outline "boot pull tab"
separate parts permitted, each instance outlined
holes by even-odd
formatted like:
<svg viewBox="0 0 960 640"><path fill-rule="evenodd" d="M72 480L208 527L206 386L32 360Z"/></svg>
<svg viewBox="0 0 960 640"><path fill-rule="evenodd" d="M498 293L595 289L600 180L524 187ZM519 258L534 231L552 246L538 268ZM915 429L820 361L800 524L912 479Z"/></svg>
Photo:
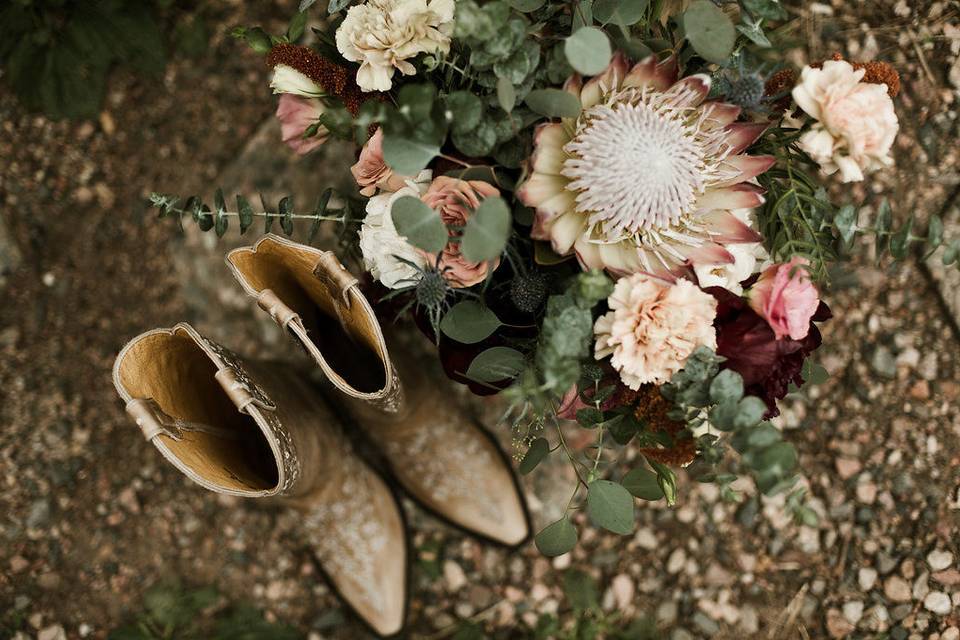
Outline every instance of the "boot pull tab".
<svg viewBox="0 0 960 640"><path fill-rule="evenodd" d="M255 405L261 409L274 411L276 407L246 373L234 367L227 365L217 371L214 377L221 386L229 398L241 413L248 413L248 406Z"/></svg>
<svg viewBox="0 0 960 640"><path fill-rule="evenodd" d="M331 296L335 299L339 298L348 309L352 305L349 292L352 287L358 284L358 279L351 274L342 264L333 252L328 251L321 254L315 267L313 273L327 288Z"/></svg>
<svg viewBox="0 0 960 640"><path fill-rule="evenodd" d="M282 329L286 330L291 322L299 318L298 314L289 307L270 289L263 289L257 297L257 303L260 308L267 312Z"/></svg>
<svg viewBox="0 0 960 640"><path fill-rule="evenodd" d="M126 405L125 410L135 421L147 441L151 441L159 435L164 435L176 441L182 441L184 431L207 433L207 434L226 439L237 439L238 435L233 431L199 423L185 421L171 416L162 410L157 402L151 398L136 398L129 401Z"/></svg>

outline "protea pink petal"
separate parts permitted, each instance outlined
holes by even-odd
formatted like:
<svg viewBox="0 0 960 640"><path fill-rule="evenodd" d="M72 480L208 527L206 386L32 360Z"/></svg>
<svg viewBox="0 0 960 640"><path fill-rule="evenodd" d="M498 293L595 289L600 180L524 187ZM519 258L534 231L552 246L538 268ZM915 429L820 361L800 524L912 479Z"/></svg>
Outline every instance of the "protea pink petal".
<svg viewBox="0 0 960 640"><path fill-rule="evenodd" d="M763 238L760 234L729 211L723 210L717 210L700 217L697 220L706 227L709 235L715 240L724 244L733 244L762 242Z"/></svg>
<svg viewBox="0 0 960 640"><path fill-rule="evenodd" d="M776 162L775 156L760 156L738 155L726 158L725 164L730 165L740 173L736 177L719 183L717 186L729 186L747 181L763 173L773 166Z"/></svg>
<svg viewBox="0 0 960 640"><path fill-rule="evenodd" d="M712 265L733 264L735 260L734 256L721 245L713 242L708 242L698 247L678 247L690 263L696 265Z"/></svg>
<svg viewBox="0 0 960 640"><path fill-rule="evenodd" d="M623 88L641 88L654 83L657 69L657 60L655 55L651 55L636 64L630 69L625 78L623 84Z"/></svg>
<svg viewBox="0 0 960 640"><path fill-rule="evenodd" d="M761 205L764 201L763 190L749 183L743 183L718 189L709 189L698 198L696 205L700 211L723 210L751 208Z"/></svg>
<svg viewBox="0 0 960 640"><path fill-rule="evenodd" d="M526 206L536 207L563 190L568 181L565 177L534 172L529 177L517 191L516 195Z"/></svg>
<svg viewBox="0 0 960 640"><path fill-rule="evenodd" d="M559 175L566 157L561 148L571 139L562 123L550 123L538 127L534 136L534 151L530 161L535 172L551 175Z"/></svg>
<svg viewBox="0 0 960 640"><path fill-rule="evenodd" d="M728 134L727 141L731 146L730 155L735 155L740 153L746 149L756 141L769 127L769 123L732 123L726 127Z"/></svg>
<svg viewBox="0 0 960 640"><path fill-rule="evenodd" d="M554 219L550 227L550 238L552 242L552 248L559 255L567 255L579 238L581 238L586 227L587 219L584 215L574 212L570 212L558 216Z"/></svg>
<svg viewBox="0 0 960 640"><path fill-rule="evenodd" d="M604 265L600 254L600 245L591 242L586 238L582 236L575 244L574 249L579 263L584 270L597 269L604 269Z"/></svg>
<svg viewBox="0 0 960 640"><path fill-rule="evenodd" d="M602 73L594 77L584 85L580 95L582 107L586 109L599 103L604 93L619 88L628 71L628 62L623 53L618 51Z"/></svg>
<svg viewBox="0 0 960 640"><path fill-rule="evenodd" d="M575 194L569 190L564 190L543 202L535 208L537 212L548 219L551 219L564 213L575 210L576 205Z"/></svg>
<svg viewBox="0 0 960 640"><path fill-rule="evenodd" d="M719 126L726 126L736 121L742 110L739 106L727 103L713 101L705 103L703 110L709 120Z"/></svg>
<svg viewBox="0 0 960 640"><path fill-rule="evenodd" d="M679 74L679 68L676 56L672 54L657 64L654 76L654 85L657 89L662 91L668 88L677 81Z"/></svg>
<svg viewBox="0 0 960 640"><path fill-rule="evenodd" d="M578 74L574 74L565 81L562 89L572 94L579 99L583 84L582 77Z"/></svg>
<svg viewBox="0 0 960 640"><path fill-rule="evenodd" d="M683 107L695 107L702 104L709 92L711 84L711 80L709 76L705 74L696 74L682 79L671 87L666 93L678 96L679 98L676 102L676 106Z"/></svg>

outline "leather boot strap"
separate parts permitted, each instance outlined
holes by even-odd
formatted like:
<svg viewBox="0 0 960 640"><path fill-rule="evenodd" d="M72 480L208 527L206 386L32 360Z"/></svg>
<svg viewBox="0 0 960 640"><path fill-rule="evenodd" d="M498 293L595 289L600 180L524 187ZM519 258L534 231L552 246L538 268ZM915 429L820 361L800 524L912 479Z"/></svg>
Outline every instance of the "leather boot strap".
<svg viewBox="0 0 960 640"><path fill-rule="evenodd" d="M147 441L151 441L159 435L164 435L176 441L182 441L184 431L205 433L216 437L228 439L238 439L238 435L234 431L200 423L190 422L175 418L164 412L152 398L143 399L137 398L129 401L125 408L127 412L135 421Z"/></svg>
<svg viewBox="0 0 960 640"><path fill-rule="evenodd" d="M320 255L312 273L325 285L333 299L339 298L348 309L351 305L349 290L358 283L358 279L345 268L333 252L327 251Z"/></svg>

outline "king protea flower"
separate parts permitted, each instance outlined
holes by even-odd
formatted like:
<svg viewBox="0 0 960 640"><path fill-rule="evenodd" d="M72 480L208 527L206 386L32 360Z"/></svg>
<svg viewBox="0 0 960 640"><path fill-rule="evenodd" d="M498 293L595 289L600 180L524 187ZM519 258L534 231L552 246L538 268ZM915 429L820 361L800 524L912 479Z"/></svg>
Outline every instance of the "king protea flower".
<svg viewBox="0 0 960 640"><path fill-rule="evenodd" d="M710 76L696 75L677 81L678 69L674 56L658 63L652 56L630 68L625 56L618 53L604 72L585 83L575 74L563 87L581 100L581 115L537 127L529 176L516 194L527 205L537 209L532 238L550 241L555 252L561 255L575 254L584 269L602 268L621 275L643 271L660 274L675 273L688 266L733 264L735 259L724 245L759 242L763 238L730 211L761 205L762 190L748 181L770 168L776 160L770 156L750 156L743 153L766 129L766 123L736 123L740 107L705 99L710 89Z"/></svg>

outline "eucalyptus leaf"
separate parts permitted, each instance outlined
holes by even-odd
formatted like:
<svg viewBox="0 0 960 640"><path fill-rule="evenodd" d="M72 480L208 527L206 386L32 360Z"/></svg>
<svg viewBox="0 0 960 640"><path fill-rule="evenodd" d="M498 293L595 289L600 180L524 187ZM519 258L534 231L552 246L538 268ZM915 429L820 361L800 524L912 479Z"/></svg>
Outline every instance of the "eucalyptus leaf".
<svg viewBox="0 0 960 640"><path fill-rule="evenodd" d="M280 200L278 207L278 211L280 218L281 229L287 236L291 236L294 230L292 214L294 209L292 197L286 196Z"/></svg>
<svg viewBox="0 0 960 640"><path fill-rule="evenodd" d="M467 222L460 242L460 246L463 257L470 262L480 262L494 259L500 256L504 249L510 234L512 217L510 210L505 201L500 196L492 196L484 199L474 213Z"/></svg>
<svg viewBox="0 0 960 640"><path fill-rule="evenodd" d="M506 78L498 78L496 89L497 91L497 97L498 103L505 112L510 113L513 109L516 103L516 91L514 85Z"/></svg>
<svg viewBox="0 0 960 640"><path fill-rule="evenodd" d="M587 508L591 521L596 525L615 533L626 535L632 533L634 526L634 498L624 486L608 480L595 480L588 485L587 502Z"/></svg>
<svg viewBox="0 0 960 640"><path fill-rule="evenodd" d="M581 113L581 107L579 99L571 93L558 89L539 89L530 92L525 99L526 104L536 113L549 117L575 118Z"/></svg>
<svg viewBox="0 0 960 640"><path fill-rule="evenodd" d="M717 63L722 63L730 57L736 42L736 30L730 18L710 0L695 0L683 15L683 24L686 35L696 52L707 61Z"/></svg>
<svg viewBox="0 0 960 640"><path fill-rule="evenodd" d="M602 24L614 24L620 26L630 26L639 22L645 17L647 8L650 0L595 0L593 4L593 15L595 20Z"/></svg>
<svg viewBox="0 0 960 640"><path fill-rule="evenodd" d="M307 15L304 10L300 10L293 18L291 21L287 31L287 37L290 42L295 42L303 35L305 28L307 19Z"/></svg>
<svg viewBox="0 0 960 640"><path fill-rule="evenodd" d="M612 51L609 39L603 31L595 27L586 26L577 30L564 41L564 50L568 63L577 71L585 75L595 75L604 71L612 59Z"/></svg>
<svg viewBox="0 0 960 640"><path fill-rule="evenodd" d="M749 396L744 398L740 401L738 414L734 421L734 428L746 428L754 426L762 420L768 409L764 401L757 397L753 396Z"/></svg>
<svg viewBox="0 0 960 640"><path fill-rule="evenodd" d="M562 555L573 549L577 542L578 538L576 530L568 518L565 516L559 520L549 525L536 534L534 541L538 549L544 556L553 557Z"/></svg>
<svg viewBox="0 0 960 640"><path fill-rule="evenodd" d="M837 213L834 220L836 227L840 234L844 244L849 246L851 243L857 230L857 213L856 208L849 204L842 207Z"/></svg>
<svg viewBox="0 0 960 640"><path fill-rule="evenodd" d="M222 189L218 188L215 194L215 232L218 237L222 237L227 231L229 220L225 214L226 210L226 206Z"/></svg>
<svg viewBox="0 0 960 640"><path fill-rule="evenodd" d="M501 322L493 311L486 306L472 300L464 300L453 306L443 317L440 323L440 329L447 336L459 342L466 344L474 344L483 340L488 337L501 326Z"/></svg>
<svg viewBox="0 0 960 640"><path fill-rule="evenodd" d="M502 346L496 346L485 350L476 356L471 362L466 373L466 377L480 382L491 383L513 378L522 370L525 360L523 354L513 348Z"/></svg>
<svg viewBox="0 0 960 640"><path fill-rule="evenodd" d="M426 142L407 138L397 134L385 133L382 144L384 161L397 173L401 175L417 175L440 151L439 145L431 142Z"/></svg>
<svg viewBox="0 0 960 640"><path fill-rule="evenodd" d="M463 133L472 130L479 124L483 111L483 106L479 98L473 93L466 91L457 91L450 94L447 98L447 107L452 115L451 128L454 132Z"/></svg>
<svg viewBox="0 0 960 640"><path fill-rule="evenodd" d="M894 258L898 260L903 260L908 255L909 244L914 221L914 217L912 213L906 222L897 232L893 234L890 240L890 251Z"/></svg>
<svg viewBox="0 0 960 640"><path fill-rule="evenodd" d="M540 437L533 440L519 465L518 470L521 475L527 475L549 454L550 450L548 441L544 438Z"/></svg>
<svg viewBox="0 0 960 640"><path fill-rule="evenodd" d="M508 3L515 9L524 13L529 13L535 11L544 5L545 0L508 0Z"/></svg>
<svg viewBox="0 0 960 640"><path fill-rule="evenodd" d="M712 381L710 387L710 396L713 401L719 403L726 401L739 401L743 395L744 389L743 379L739 373L729 369L720 372Z"/></svg>
<svg viewBox="0 0 960 640"><path fill-rule="evenodd" d="M943 242L944 234L944 226L941 217L935 214L930 217L928 222L928 226L926 242L928 251L933 251L939 247Z"/></svg>
<svg viewBox="0 0 960 640"><path fill-rule="evenodd" d="M236 196L238 212L238 217L241 235L245 233L249 227L253 224L254 219L254 215L252 207L248 200L242 195L239 194Z"/></svg>
<svg viewBox="0 0 960 640"><path fill-rule="evenodd" d="M658 500L664 497L663 491L659 484L657 474L647 468L641 467L636 467L625 475L622 480L622 486L633 495L638 498L650 501Z"/></svg>
<svg viewBox="0 0 960 640"><path fill-rule="evenodd" d="M887 249L889 245L889 232L892 222L892 211L888 199L884 198L879 207L876 218L875 229L875 247L878 260Z"/></svg>
<svg viewBox="0 0 960 640"><path fill-rule="evenodd" d="M436 254L443 250L449 239L448 231L438 213L414 196L402 196L393 203L391 211L392 220L398 233L414 246L430 253Z"/></svg>

